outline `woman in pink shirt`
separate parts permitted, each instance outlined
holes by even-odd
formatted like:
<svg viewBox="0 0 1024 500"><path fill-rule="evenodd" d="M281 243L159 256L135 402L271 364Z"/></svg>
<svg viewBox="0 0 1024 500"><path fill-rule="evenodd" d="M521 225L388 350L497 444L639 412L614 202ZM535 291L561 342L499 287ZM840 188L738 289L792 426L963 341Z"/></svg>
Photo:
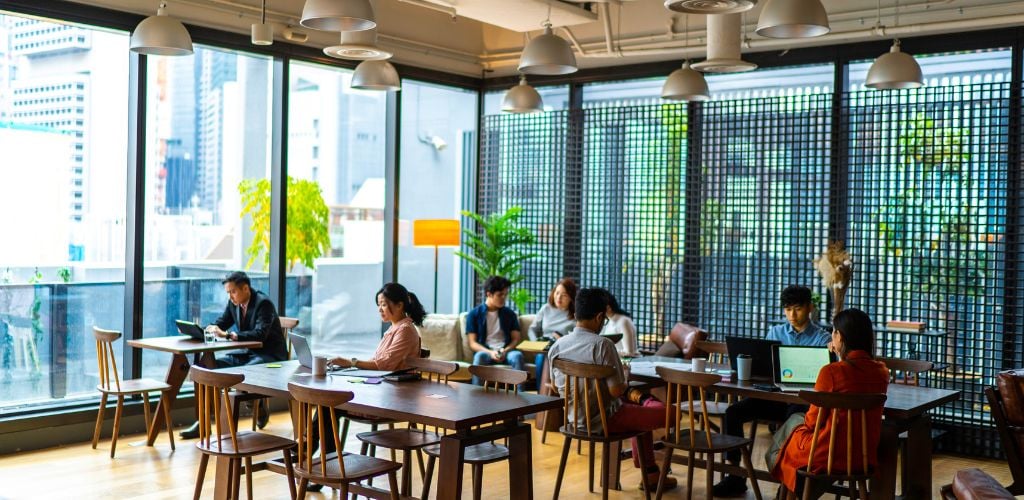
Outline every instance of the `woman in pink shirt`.
<svg viewBox="0 0 1024 500"><path fill-rule="evenodd" d="M421 326L426 312L416 295L408 291L403 285L396 283L387 283L376 293L376 300L381 320L391 325L383 336L372 358L367 360L361 360L354 357L347 359L340 357L333 359L332 364L343 367L355 367L360 369L392 371L405 368L404 362L407 357L420 357L420 336L414 325Z"/></svg>

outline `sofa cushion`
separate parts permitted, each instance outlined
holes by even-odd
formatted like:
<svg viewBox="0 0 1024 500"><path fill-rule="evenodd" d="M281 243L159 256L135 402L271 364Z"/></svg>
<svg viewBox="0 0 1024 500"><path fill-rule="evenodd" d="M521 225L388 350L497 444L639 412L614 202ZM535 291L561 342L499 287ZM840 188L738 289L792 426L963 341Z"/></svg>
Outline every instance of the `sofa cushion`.
<svg viewBox="0 0 1024 500"><path fill-rule="evenodd" d="M1015 369L998 373L996 379L996 385L1002 400L1003 409L1008 425L1010 434L1014 437L1019 450L1024 450L1024 369Z"/></svg>
<svg viewBox="0 0 1024 500"><path fill-rule="evenodd" d="M683 323L677 323L672 329L667 340L657 351L656 355L660 356L675 357L681 357L685 359L691 359L701 353L696 346L696 342L702 340L706 340L708 336L706 331L696 326Z"/></svg>
<svg viewBox="0 0 1024 500"><path fill-rule="evenodd" d="M1013 495L991 476L977 468L960 470L955 473L952 485L953 492L958 500L979 500L1002 499L1014 499Z"/></svg>
<svg viewBox="0 0 1024 500"><path fill-rule="evenodd" d="M429 314L424 318L423 326L416 327L420 335L422 347L431 350L431 358L449 361L458 361L462 359L461 340L462 335L456 315Z"/></svg>

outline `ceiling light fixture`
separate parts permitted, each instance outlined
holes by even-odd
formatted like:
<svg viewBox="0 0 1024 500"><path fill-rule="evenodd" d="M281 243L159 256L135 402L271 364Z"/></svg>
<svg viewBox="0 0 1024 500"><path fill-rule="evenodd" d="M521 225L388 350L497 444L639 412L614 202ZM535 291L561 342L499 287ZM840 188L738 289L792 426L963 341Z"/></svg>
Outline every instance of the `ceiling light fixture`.
<svg viewBox="0 0 1024 500"><path fill-rule="evenodd" d="M337 58L351 60L383 60L392 57L392 53L382 49L377 46L377 34L376 29L358 31L345 31L340 33L340 44L322 49L326 55Z"/></svg>
<svg viewBox="0 0 1024 500"><path fill-rule="evenodd" d="M543 34L529 41L522 53L518 67L519 73L538 75L563 75L573 73L578 70L575 56L572 49L567 41L553 34L551 21L545 21Z"/></svg>
<svg viewBox="0 0 1024 500"><path fill-rule="evenodd" d="M187 30L180 21L165 14L166 2L161 2L156 15L147 17L137 25L130 38L130 50L141 54L171 56L189 55L193 53L192 41Z"/></svg>
<svg viewBox="0 0 1024 500"><path fill-rule="evenodd" d="M688 60L683 63L681 68L674 71L666 78L662 88L661 97L667 100L700 101L705 101L710 99L710 95L707 83L703 75L699 72L691 68Z"/></svg>
<svg viewBox="0 0 1024 500"><path fill-rule="evenodd" d="M748 71L758 68L756 64L742 60L741 49L741 14L707 15L707 52L708 56L706 60L692 65L693 69L703 72L716 73L734 73Z"/></svg>
<svg viewBox="0 0 1024 500"><path fill-rule="evenodd" d="M273 44L273 25L266 23L266 0L262 0L261 19L260 23L253 23L251 26L251 44L258 45L264 46Z"/></svg>
<svg viewBox="0 0 1024 500"><path fill-rule="evenodd" d="M664 5L667 9L678 12L707 15L708 14L716 14L739 13L752 9L758 0L665 0Z"/></svg>
<svg viewBox="0 0 1024 500"><path fill-rule="evenodd" d="M868 71L865 82L865 86L876 89L895 89L918 88L924 86L922 70L920 66L912 55L902 52L899 39L895 39L889 51L877 58Z"/></svg>
<svg viewBox="0 0 1024 500"><path fill-rule="evenodd" d="M526 75L520 75L519 84L509 89L504 96L502 104L502 111L512 113L532 113L544 111L542 99L538 92L531 86L527 82Z"/></svg>
<svg viewBox="0 0 1024 500"><path fill-rule="evenodd" d="M401 85L400 79L396 69L387 60L365 60L357 65L351 81L351 88L356 89L378 91L401 91Z"/></svg>
<svg viewBox="0 0 1024 500"><path fill-rule="evenodd" d="M326 31L361 31L376 27L375 17L373 7L368 0L305 0L301 18L300 24L308 28Z"/></svg>
<svg viewBox="0 0 1024 500"><path fill-rule="evenodd" d="M825 35L830 31L828 16L820 0L768 0L761 12L756 30L757 34L770 38L807 38Z"/></svg>

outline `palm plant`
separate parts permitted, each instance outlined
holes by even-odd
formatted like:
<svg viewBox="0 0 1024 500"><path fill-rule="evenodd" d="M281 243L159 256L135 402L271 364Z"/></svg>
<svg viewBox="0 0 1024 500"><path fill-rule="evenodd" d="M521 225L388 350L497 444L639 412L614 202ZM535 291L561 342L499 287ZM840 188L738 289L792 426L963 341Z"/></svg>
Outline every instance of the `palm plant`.
<svg viewBox="0 0 1024 500"><path fill-rule="evenodd" d="M479 232L464 227L465 245L468 252L456 251L454 254L467 261L474 269L481 280L491 276L502 276L509 280L513 285L523 280L522 267L525 262L539 255L528 250L536 241L536 237L530 229L519 224L519 219L522 213L522 207L514 206L502 213L492 213L486 216L463 210L462 215L475 221ZM518 288L509 295L519 311L524 311L526 306L534 298L526 288Z"/></svg>

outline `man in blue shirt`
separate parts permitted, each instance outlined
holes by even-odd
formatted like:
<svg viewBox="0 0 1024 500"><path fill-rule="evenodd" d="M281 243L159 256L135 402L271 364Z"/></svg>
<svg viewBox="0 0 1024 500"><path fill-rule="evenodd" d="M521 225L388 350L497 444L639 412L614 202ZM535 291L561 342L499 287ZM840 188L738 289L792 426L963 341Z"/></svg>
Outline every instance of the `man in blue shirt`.
<svg viewBox="0 0 1024 500"><path fill-rule="evenodd" d="M508 279L498 276L491 276L484 281L485 302L468 312L466 319L466 333L470 347L474 352L473 365L507 364L518 370L524 370L524 361L522 352L515 349L522 338L517 313L505 306L511 285ZM480 381L474 375L472 383L480 385Z"/></svg>
<svg viewBox="0 0 1024 500"><path fill-rule="evenodd" d="M811 291L807 287L792 285L781 291L780 300L787 322L770 328L765 338L779 342L784 345L815 346L827 346L831 339L831 334L809 319L814 309L811 297ZM730 435L742 437L745 423L758 419L784 421L790 414L801 411L806 411L806 406L794 405L752 398L747 398L728 407L723 418L723 432ZM747 479L741 476L728 475L713 487L713 494L717 497L743 496L747 488ZM731 464L738 464L740 456L739 450L727 453L726 458Z"/></svg>

